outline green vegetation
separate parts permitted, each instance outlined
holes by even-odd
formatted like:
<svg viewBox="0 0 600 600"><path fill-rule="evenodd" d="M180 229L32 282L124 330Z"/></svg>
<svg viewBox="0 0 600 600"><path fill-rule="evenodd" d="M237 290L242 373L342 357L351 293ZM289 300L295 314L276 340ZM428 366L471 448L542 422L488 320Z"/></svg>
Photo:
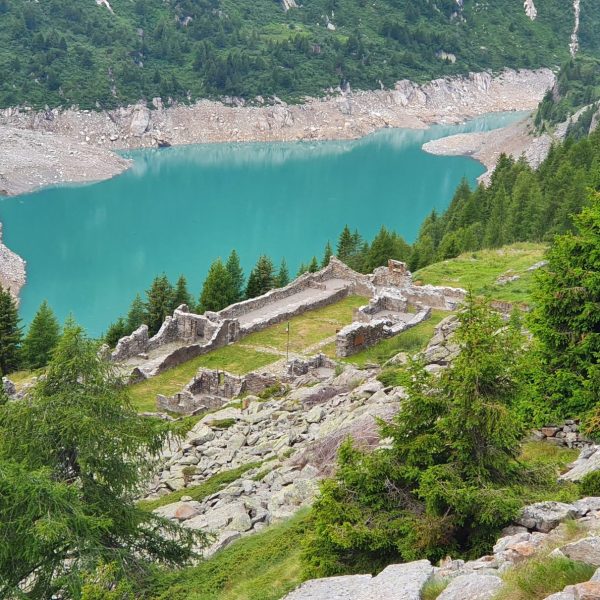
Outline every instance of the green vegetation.
<svg viewBox="0 0 600 600"><path fill-rule="evenodd" d="M114 565L114 586L121 579L138 579L147 574L156 560L169 567L184 565L194 556L193 546L204 543L204 534L189 531L139 508L132 500L143 482L147 480L170 432L165 422L140 418L129 404L128 392L111 366L99 356L97 343L88 339L80 328L68 320L44 377L25 401L0 403L0 539L0 597L21 598L23 581L28 581L27 597L36 600L53 597L78 598L85 578L107 565Z"/></svg>
<svg viewBox="0 0 600 600"><path fill-rule="evenodd" d="M421 591L421 600L436 600L449 584L449 580L444 580L430 579L423 587Z"/></svg>
<svg viewBox="0 0 600 600"><path fill-rule="evenodd" d="M595 571L594 567L562 557L554 557L544 556L526 561L503 574L505 583L498 594L494 596L494 600L542 600L550 595L563 590L567 586L589 580Z"/></svg>
<svg viewBox="0 0 600 600"><path fill-rule="evenodd" d="M212 476L196 486L187 487L152 500L143 500L137 504L146 511L152 511L158 508L180 500L184 496L190 496L194 500L200 502L205 498L219 491L240 477L249 470L260 467L264 462L253 462L241 466L235 469L224 471Z"/></svg>
<svg viewBox="0 0 600 600"><path fill-rule="evenodd" d="M586 497L596 496L600 496L600 471L596 471L586 474L579 484L580 492L581 496Z"/></svg>
<svg viewBox="0 0 600 600"><path fill-rule="evenodd" d="M281 524L271 526L264 531L242 539L195 567L173 572L158 572L146 597L156 600L278 600L295 587L303 580L301 561L301 546L304 539L307 519L306 511L301 511L291 519Z"/></svg>
<svg viewBox="0 0 600 600"><path fill-rule="evenodd" d="M455 258L430 265L414 273L414 279L425 284L459 287L470 290L477 295L485 295L495 300L522 303L530 303L535 273L526 270L543 259L547 246L541 244L525 243L518 243L496 249L467 252ZM519 279L502 284L495 283L500 276L518 276Z"/></svg>
<svg viewBox="0 0 600 600"><path fill-rule="evenodd" d="M382 425L382 436L392 438L391 448L370 453L362 451L347 441L340 449L337 475L321 484L321 494L314 504L310 531L304 555L311 576L377 571L392 562L408 561L426 557L433 561L448 555L479 556L487 550L501 528L513 519L524 502L554 484L557 473L518 461L523 426L512 409L523 391L523 340L519 323L514 320L505 328L499 316L472 295L458 317L461 323L454 336L462 351L449 367L435 379L416 363L409 365L403 383L407 393L401 412L390 424Z"/></svg>
<svg viewBox="0 0 600 600"><path fill-rule="evenodd" d="M20 348L22 336L16 302L8 289L4 289L0 285L0 376L5 375L17 370L20 365Z"/></svg>
<svg viewBox="0 0 600 600"><path fill-rule="evenodd" d="M588 425L590 432L600 433L600 366L597 359L600 354L600 334L598 330L599 317L597 307L600 300L600 240L598 233L600 226L600 195L595 194L590 204L575 220L577 231L557 238L547 255L548 265L537 277L537 289L534 295L535 309L530 320L530 327L536 337L542 366L536 373L538 396L534 409L548 416L573 418L593 410Z"/></svg>
<svg viewBox="0 0 600 600"><path fill-rule="evenodd" d="M445 317L449 316L448 312L440 310L432 310L431 317L425 321L406 331L392 338L384 340L372 347L362 351L343 360L362 367L368 364L376 364L381 365L400 352L405 352L409 354L413 354L425 348L427 344L433 335L435 328ZM332 357L335 353L335 346L330 346L326 348Z"/></svg>
<svg viewBox="0 0 600 600"><path fill-rule="evenodd" d="M561 68L557 78L557 82L553 90L549 90L538 108L535 118L535 125L540 130L551 128L556 124L563 122L581 108L589 105L600 99L600 62L597 58L580 54L575 59L571 58ZM584 112L576 123L569 126L568 135L577 138L586 137L589 131L593 112L598 109Z"/></svg>
<svg viewBox="0 0 600 600"><path fill-rule="evenodd" d="M361 0L317 0L287 12L271 0L240 4L229 0L181 0L165 3L160 0L111 0L112 12L103 6L48 0L38 3L21 0L0 0L0 108L25 104L40 108L77 105L88 109L109 108L159 96L186 102L200 97L229 95L249 98L274 95L294 100L349 82L353 88L379 88L380 82L389 87L402 78L421 80L490 68L554 66L566 60L573 19L572 5L561 0L546 0L535 21L528 20L522 8L506 1L483 4L466 0L462 9L452 0L435 0L424 2L383 0L377 6ZM582 48L595 53L599 14L594 2L582 6ZM456 56L456 62L439 57L441 50ZM335 31L326 27L330 19L335 25Z"/></svg>
<svg viewBox="0 0 600 600"><path fill-rule="evenodd" d="M256 351L237 344L232 344L218 349L185 362L143 382L131 386L131 395L132 403L138 411L154 411L156 407L156 394L171 395L181 390L194 376L200 367L224 370L236 374L243 374L265 366L274 362L279 359L279 355Z"/></svg>
<svg viewBox="0 0 600 600"><path fill-rule="evenodd" d="M351 323L355 309L366 304L369 299L359 296L349 296L339 302L311 311L290 319L289 326L290 351L301 352L307 348L327 338L335 335L336 331ZM268 328L262 331L251 334L241 341L241 345L273 348L282 351L286 351L288 335L287 331L288 321Z"/></svg>
<svg viewBox="0 0 600 600"><path fill-rule="evenodd" d="M30 369L39 369L45 367L48 363L51 357L52 351L57 344L60 336L60 326L52 310L45 299L40 306L29 327L27 334L23 340L22 351L22 359L25 366Z"/></svg>

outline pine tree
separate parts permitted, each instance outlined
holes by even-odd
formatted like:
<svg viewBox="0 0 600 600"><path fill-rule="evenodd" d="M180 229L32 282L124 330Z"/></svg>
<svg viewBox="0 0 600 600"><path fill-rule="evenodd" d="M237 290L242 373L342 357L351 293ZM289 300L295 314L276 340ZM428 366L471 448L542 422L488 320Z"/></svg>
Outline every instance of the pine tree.
<svg viewBox="0 0 600 600"><path fill-rule="evenodd" d="M207 311L217 312L230 305L235 294L230 272L227 269L219 257L211 265L203 286L200 297L198 307L198 312L203 313Z"/></svg>
<svg viewBox="0 0 600 600"><path fill-rule="evenodd" d="M139 293L138 292L131 305L127 317L126 324L127 334L131 333L137 329L147 321L146 307Z"/></svg>
<svg viewBox="0 0 600 600"><path fill-rule="evenodd" d="M333 254L332 248L330 242L328 241L325 246L323 258L321 264L321 268L324 268L328 266L331 258Z"/></svg>
<svg viewBox="0 0 600 600"><path fill-rule="evenodd" d="M319 268L319 264L317 259L314 255L308 266L308 271L312 273L318 272Z"/></svg>
<svg viewBox="0 0 600 600"><path fill-rule="evenodd" d="M6 375L13 371L18 369L20 365L20 348L22 336L22 332L19 326L19 317L16 302L8 288L4 289L0 285L0 375Z"/></svg>
<svg viewBox="0 0 600 600"><path fill-rule="evenodd" d="M288 267L285 258L282 259L279 270L276 277L276 287L280 288L284 287L289 284L290 281Z"/></svg>
<svg viewBox="0 0 600 600"><path fill-rule="evenodd" d="M194 301L191 295L188 290L187 286L187 282L186 278L181 274L176 284L173 296L172 307L172 311L179 307L180 305L184 304L188 306L188 308L192 309L194 305Z"/></svg>
<svg viewBox="0 0 600 600"><path fill-rule="evenodd" d="M147 323L150 335L156 334L162 325L167 315L172 312L173 294L173 288L165 274L155 278L150 288L146 293L147 300L145 306Z"/></svg>
<svg viewBox="0 0 600 600"><path fill-rule="evenodd" d="M47 365L51 357L52 351L58 342L60 335L60 326L52 310L45 299L40 306L29 327L28 332L23 341L22 349L24 362L27 367L31 369L36 369L41 368Z"/></svg>
<svg viewBox="0 0 600 600"><path fill-rule="evenodd" d="M305 273L308 272L308 267L305 263L301 263L299 266L296 276L297 277L299 277Z"/></svg>
<svg viewBox="0 0 600 600"><path fill-rule="evenodd" d="M235 303L244 299L244 281L245 279L243 270L240 264L239 256L234 248L230 254L226 263L225 266L230 275L232 288L232 292L231 303Z"/></svg>
<svg viewBox="0 0 600 600"><path fill-rule="evenodd" d="M263 254L258 260L249 277L246 290L246 298L253 298L261 295L273 289L275 285L275 279L273 263L270 258Z"/></svg>

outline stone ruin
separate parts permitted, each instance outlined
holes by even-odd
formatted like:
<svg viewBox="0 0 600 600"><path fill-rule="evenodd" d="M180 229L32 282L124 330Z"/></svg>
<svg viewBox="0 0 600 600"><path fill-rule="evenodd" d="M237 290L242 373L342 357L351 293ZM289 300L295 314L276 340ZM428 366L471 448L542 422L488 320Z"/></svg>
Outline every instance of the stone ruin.
<svg viewBox="0 0 600 600"><path fill-rule="evenodd" d="M157 409L182 414L200 414L207 411L220 408L231 400L244 394L258 395L266 389L292 382L303 376L311 373L317 376L334 374L336 363L321 353L306 360L297 358L290 360L283 375L277 376L271 373L263 373L255 371L241 376L220 370L200 368L192 380L181 391L171 396L157 395Z"/></svg>
<svg viewBox="0 0 600 600"><path fill-rule="evenodd" d="M372 299L368 306L360 308L356 313L357 323L344 328L338 335L338 356L346 356L415 325L429 315L429 307L452 311L465 296L465 290L445 287L415 285L405 263L389 259L387 267L378 267L373 274L358 273L333 256L328 266L315 273L306 273L284 287L272 290L261 296L234 304L218 312L210 312L200 315L190 312L186 305L182 305L166 318L159 332L149 338L147 325L143 325L130 335L120 339L110 358L130 369L133 379L144 379L205 353L239 340L247 335L312 310L335 303L350 295L363 295Z"/></svg>

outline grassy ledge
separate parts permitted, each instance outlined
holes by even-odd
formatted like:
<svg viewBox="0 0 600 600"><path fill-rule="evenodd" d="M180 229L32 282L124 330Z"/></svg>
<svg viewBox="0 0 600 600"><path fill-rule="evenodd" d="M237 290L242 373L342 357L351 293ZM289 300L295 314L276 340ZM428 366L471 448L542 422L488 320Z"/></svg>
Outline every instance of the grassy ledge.
<svg viewBox="0 0 600 600"><path fill-rule="evenodd" d="M542 244L526 243L519 243L492 250L484 250L465 253L456 258L433 264L414 273L414 280L427 284L469 288L477 295L487 295L496 300L527 303L530 299L534 273L526 270L543 259L546 246ZM519 275L519 280L500 285L496 283L498 276L505 275Z"/></svg>

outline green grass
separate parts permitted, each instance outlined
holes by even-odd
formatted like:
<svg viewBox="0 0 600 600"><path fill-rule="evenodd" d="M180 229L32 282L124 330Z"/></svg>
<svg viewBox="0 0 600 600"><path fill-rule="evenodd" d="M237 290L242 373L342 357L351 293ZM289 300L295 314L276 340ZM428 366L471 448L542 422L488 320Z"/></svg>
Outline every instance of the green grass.
<svg viewBox="0 0 600 600"><path fill-rule="evenodd" d="M525 270L543 259L546 246L532 243L519 243L494 250L485 250L465 253L456 258L433 264L418 271L414 275L415 281L419 280L425 284L442 285L471 289L476 295L487 295L496 300L524 303L529 303L534 274ZM519 280L502 285L495 284L496 279L503 274L516 274L520 276Z"/></svg>
<svg viewBox="0 0 600 600"><path fill-rule="evenodd" d="M569 464L579 457L579 450L556 446L547 442L541 441L531 441L523 444L521 451L521 459L528 462L537 462L542 461L548 464L555 466L560 472L564 472Z"/></svg>
<svg viewBox="0 0 600 600"><path fill-rule="evenodd" d="M156 600L278 600L295 587L302 581L301 553L302 540L304 539L307 510L298 513L288 521L268 528L263 532L242 539L197 566L181 570L157 574L150 594L144 596Z"/></svg>
<svg viewBox="0 0 600 600"><path fill-rule="evenodd" d="M565 558L553 558L546 556L541 556L527 561L505 573L503 577L505 581L503 588L495 595L493 600L541 600L554 593L561 591L567 586L589 580L595 571L594 567Z"/></svg>
<svg viewBox="0 0 600 600"><path fill-rule="evenodd" d="M449 580L430 579L428 582L426 582L421 591L421 600L436 600L449 584Z"/></svg>
<svg viewBox="0 0 600 600"><path fill-rule="evenodd" d="M191 496L193 500L200 501L209 496L219 491L229 484L241 477L245 473L250 470L261 466L264 462L253 462L241 466L237 468L221 472L209 478L196 486L184 488L156 499L139 501L139 506L148 511L179 501L184 496Z"/></svg>
<svg viewBox="0 0 600 600"><path fill-rule="evenodd" d="M369 299L361 296L349 296L339 302L304 314L290 319L290 351L299 352L327 338L335 335L337 331L352 322L355 309L368 303ZM244 345L250 345L274 348L281 351L285 351L287 346L287 322L267 328L262 331L251 334L240 341Z"/></svg>
<svg viewBox="0 0 600 600"><path fill-rule="evenodd" d="M213 351L207 354L195 358L138 384L134 385L130 388L133 406L139 411L156 411L156 394L171 395L181 390L194 376L200 367L209 368L216 368L236 374L243 374L265 366L277 361L280 357L277 355L264 352L260 352L234 344Z"/></svg>
<svg viewBox="0 0 600 600"><path fill-rule="evenodd" d="M449 315L448 311L432 310L431 317L418 325L394 337L382 341L374 346L349 357L340 360L354 364L361 367L367 364L382 364L400 352L415 353L424 348L433 335L435 328L439 322ZM335 359L335 344L330 344L324 348L325 353Z"/></svg>

